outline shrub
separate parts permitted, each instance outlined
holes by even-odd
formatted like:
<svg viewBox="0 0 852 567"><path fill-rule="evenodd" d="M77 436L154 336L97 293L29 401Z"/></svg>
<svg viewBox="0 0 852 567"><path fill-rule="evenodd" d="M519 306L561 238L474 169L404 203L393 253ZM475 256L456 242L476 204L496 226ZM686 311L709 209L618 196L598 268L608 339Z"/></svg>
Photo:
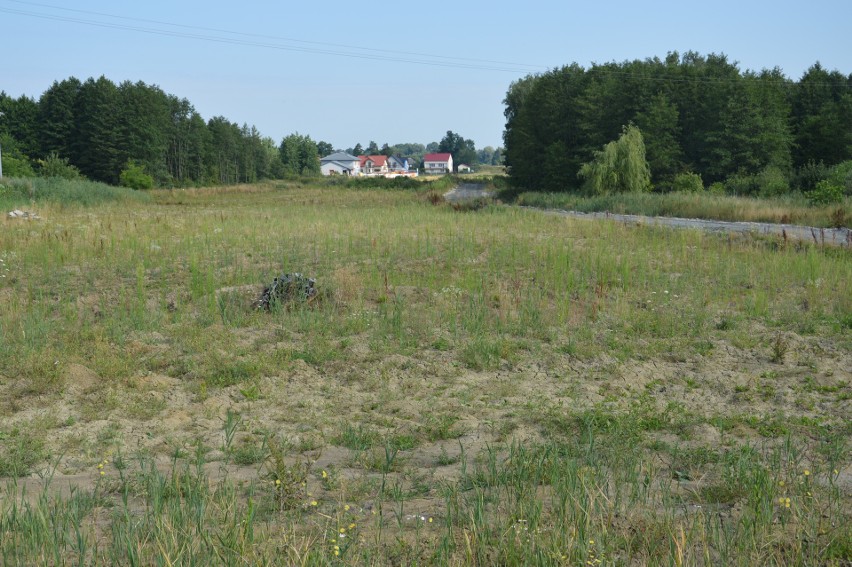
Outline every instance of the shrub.
<svg viewBox="0 0 852 567"><path fill-rule="evenodd" d="M720 182L713 182L708 188L708 193L715 195L725 195L726 190L724 184Z"/></svg>
<svg viewBox="0 0 852 567"><path fill-rule="evenodd" d="M672 183L672 190L676 192L702 192L704 189L703 181L700 175L691 172L687 172L676 175Z"/></svg>
<svg viewBox="0 0 852 567"><path fill-rule="evenodd" d="M814 206L836 204L842 202L843 198L843 189L838 185L834 184L827 180L819 182L814 190L807 194L809 202Z"/></svg>
<svg viewBox="0 0 852 567"><path fill-rule="evenodd" d="M773 166L767 166L755 177L758 191L761 197L773 197L782 195L789 192L789 183L786 175L780 168Z"/></svg>
<svg viewBox="0 0 852 567"><path fill-rule="evenodd" d="M800 191L805 192L813 190L819 182L825 179L829 173L829 168L821 161L817 163L812 160L806 164L799 168L795 177L794 184Z"/></svg>
<svg viewBox="0 0 852 567"><path fill-rule="evenodd" d="M757 186L755 176L739 173L727 178L724 184L726 192L731 195L738 196L746 196L754 194L756 192Z"/></svg>
<svg viewBox="0 0 852 567"><path fill-rule="evenodd" d="M842 191L847 195L852 195L852 160L848 160L831 167L827 175L826 179L833 184L841 188Z"/></svg>
<svg viewBox="0 0 852 567"><path fill-rule="evenodd" d="M151 189L154 185L153 177L145 173L143 166L138 164L131 160L120 174L120 185L138 190Z"/></svg>
<svg viewBox="0 0 852 567"><path fill-rule="evenodd" d="M78 168L70 164L68 158L60 158L56 152L52 152L43 160L39 160L39 175L46 178L55 177L70 180L79 179L83 177Z"/></svg>
<svg viewBox="0 0 852 567"><path fill-rule="evenodd" d="M11 179L3 178L3 183L0 187L0 196L6 196L15 199L25 199L29 200L34 198L35 194L32 181L25 179Z"/></svg>
<svg viewBox="0 0 852 567"><path fill-rule="evenodd" d="M35 177L35 172L27 159L11 156L12 155L2 154L2 173L4 177Z"/></svg>

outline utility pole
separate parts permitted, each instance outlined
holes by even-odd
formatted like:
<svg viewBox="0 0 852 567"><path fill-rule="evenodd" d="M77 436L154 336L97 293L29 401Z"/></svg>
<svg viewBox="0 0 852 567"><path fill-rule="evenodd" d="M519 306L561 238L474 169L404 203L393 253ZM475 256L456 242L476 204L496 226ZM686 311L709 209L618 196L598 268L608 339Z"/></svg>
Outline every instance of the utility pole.
<svg viewBox="0 0 852 567"><path fill-rule="evenodd" d="M3 176L2 171L2 147L0 147L0 178L1 180ZM4 114L4 112L0 112L0 117L1 119Z"/></svg>

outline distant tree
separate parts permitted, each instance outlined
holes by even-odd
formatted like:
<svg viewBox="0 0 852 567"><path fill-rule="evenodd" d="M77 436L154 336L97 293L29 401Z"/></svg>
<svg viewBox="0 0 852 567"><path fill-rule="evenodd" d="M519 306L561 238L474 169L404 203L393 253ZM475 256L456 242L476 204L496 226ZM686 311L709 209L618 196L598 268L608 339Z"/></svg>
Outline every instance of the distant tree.
<svg viewBox="0 0 852 567"><path fill-rule="evenodd" d="M221 115L208 120L207 127L210 134L205 150L206 181L221 184L231 184L238 183L241 179L240 174L241 128L236 124L231 122Z"/></svg>
<svg viewBox="0 0 852 567"><path fill-rule="evenodd" d="M392 148L386 143L385 142L379 152L380 155L389 156L394 155L393 148Z"/></svg>
<svg viewBox="0 0 852 567"><path fill-rule="evenodd" d="M26 96L20 96L16 100L0 90L0 110L3 114L0 118L0 133L5 133L15 140L16 149L24 156L33 157L38 153L38 102Z"/></svg>
<svg viewBox="0 0 852 567"><path fill-rule="evenodd" d="M360 143L357 143L350 153L355 156L365 155L364 150Z"/></svg>
<svg viewBox="0 0 852 567"><path fill-rule="evenodd" d="M180 186L200 182L205 179L205 173L208 168L206 161L207 149L211 144L211 133L204 120L196 111L187 99L180 99L170 95L168 99L170 118L167 130L167 147L165 160L170 183L175 183Z"/></svg>
<svg viewBox="0 0 852 567"><path fill-rule="evenodd" d="M74 107L76 98L81 87L81 82L73 76L60 82L56 82L41 95L38 105L39 145L41 155L47 156L53 153L67 158L71 153L72 133L74 129L75 119Z"/></svg>
<svg viewBox="0 0 852 567"><path fill-rule="evenodd" d="M473 140L466 139L450 130L448 130L446 134L439 144L438 151L452 154L455 169L461 164L475 164L477 160L476 148Z"/></svg>
<svg viewBox="0 0 852 567"><path fill-rule="evenodd" d="M327 142L323 141L319 141L317 144L317 149L320 157L324 157L333 153L334 153L334 149L333 145Z"/></svg>
<svg viewBox="0 0 852 567"><path fill-rule="evenodd" d="M87 177L93 180L114 184L118 184L120 172L125 164L121 157L121 130L120 99L118 87L102 75L98 80L91 78L82 84L75 100L74 112L75 120L70 146L71 153L70 160Z"/></svg>
<svg viewBox="0 0 852 567"><path fill-rule="evenodd" d="M366 150L366 155L379 155L379 148L376 142L371 140Z"/></svg>
<svg viewBox="0 0 852 567"><path fill-rule="evenodd" d="M280 148L280 154L284 172L285 174L294 175L318 175L320 171L319 155L317 149L317 144L311 140L310 136L303 136L297 133L294 133L284 138L281 143Z"/></svg>
<svg viewBox="0 0 852 567"><path fill-rule="evenodd" d="M119 163L126 163L131 160L143 166L147 173L160 180L167 178L166 155L169 144L169 128L171 120L171 110L168 97L159 87L148 85L141 81L134 83L126 81L118 85L118 112L117 159Z"/></svg>
<svg viewBox="0 0 852 567"><path fill-rule="evenodd" d="M641 132L633 124L623 128L623 132L618 139L605 145L603 150L595 152L593 160L583 165L578 174L581 178L585 179L589 191L596 194L601 194L631 192L641 192L649 190L651 175L645 156L645 148Z"/></svg>
<svg viewBox="0 0 852 567"><path fill-rule="evenodd" d="M483 164L489 165L492 163L493 157L495 150L492 146L487 146L477 151L477 159L478 163Z"/></svg>
<svg viewBox="0 0 852 567"><path fill-rule="evenodd" d="M785 172L791 171L791 152L793 140L789 124L790 111L787 94L787 83L780 71L764 71L759 74L747 73L736 85L720 115L718 134L713 137L712 154L715 158L713 166L706 168L712 179L719 180L735 172L755 175L769 167Z"/></svg>
<svg viewBox="0 0 852 567"><path fill-rule="evenodd" d="M830 166L852 158L852 74L845 76L837 71L826 71L818 62L807 70L793 91L792 117L794 140L794 163L798 168L810 162L822 162Z"/></svg>
<svg viewBox="0 0 852 567"><path fill-rule="evenodd" d="M660 92L650 99L646 108L636 114L635 123L642 133L645 143L647 158L655 183L661 183L670 184L676 175L684 169L683 154L679 141L680 137L679 114L677 107L669 101L665 94Z"/></svg>

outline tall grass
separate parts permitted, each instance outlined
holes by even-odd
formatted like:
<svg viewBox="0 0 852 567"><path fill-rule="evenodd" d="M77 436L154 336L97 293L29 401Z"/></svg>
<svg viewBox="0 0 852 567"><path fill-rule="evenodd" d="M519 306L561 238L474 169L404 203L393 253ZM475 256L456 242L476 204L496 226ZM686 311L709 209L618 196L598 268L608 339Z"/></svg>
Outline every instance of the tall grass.
<svg viewBox="0 0 852 567"><path fill-rule="evenodd" d="M32 202L48 202L63 205L73 205L92 206L104 203L115 202L147 202L150 198L147 194L122 187L111 186L103 183L81 180L67 180L60 178L43 178L37 177L22 179L3 179L0 183L0 202L5 203L3 207L14 206L24 206Z"/></svg>
<svg viewBox="0 0 852 567"><path fill-rule="evenodd" d="M588 212L605 212L651 216L664 216L732 221L795 224L818 227L852 226L852 202L848 198L841 205L813 207L803 196L791 195L773 198L753 198L691 193L678 193L656 194L651 193L585 196L562 193L545 193L525 192L517 196L517 205Z"/></svg>

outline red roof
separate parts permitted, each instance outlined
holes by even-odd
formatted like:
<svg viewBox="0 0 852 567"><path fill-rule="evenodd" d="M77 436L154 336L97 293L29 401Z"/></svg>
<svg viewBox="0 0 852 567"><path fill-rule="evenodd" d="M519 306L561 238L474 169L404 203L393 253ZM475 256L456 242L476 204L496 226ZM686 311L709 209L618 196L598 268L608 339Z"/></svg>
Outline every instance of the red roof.
<svg viewBox="0 0 852 567"><path fill-rule="evenodd" d="M444 162L448 162L452 156L450 153L434 153L430 154L426 154L423 159L425 161Z"/></svg>
<svg viewBox="0 0 852 567"><path fill-rule="evenodd" d="M367 160L371 160L375 167L381 167L387 165L387 157L383 155L377 155L365 156L361 155L363 156L358 156L360 160L361 168L365 166Z"/></svg>

